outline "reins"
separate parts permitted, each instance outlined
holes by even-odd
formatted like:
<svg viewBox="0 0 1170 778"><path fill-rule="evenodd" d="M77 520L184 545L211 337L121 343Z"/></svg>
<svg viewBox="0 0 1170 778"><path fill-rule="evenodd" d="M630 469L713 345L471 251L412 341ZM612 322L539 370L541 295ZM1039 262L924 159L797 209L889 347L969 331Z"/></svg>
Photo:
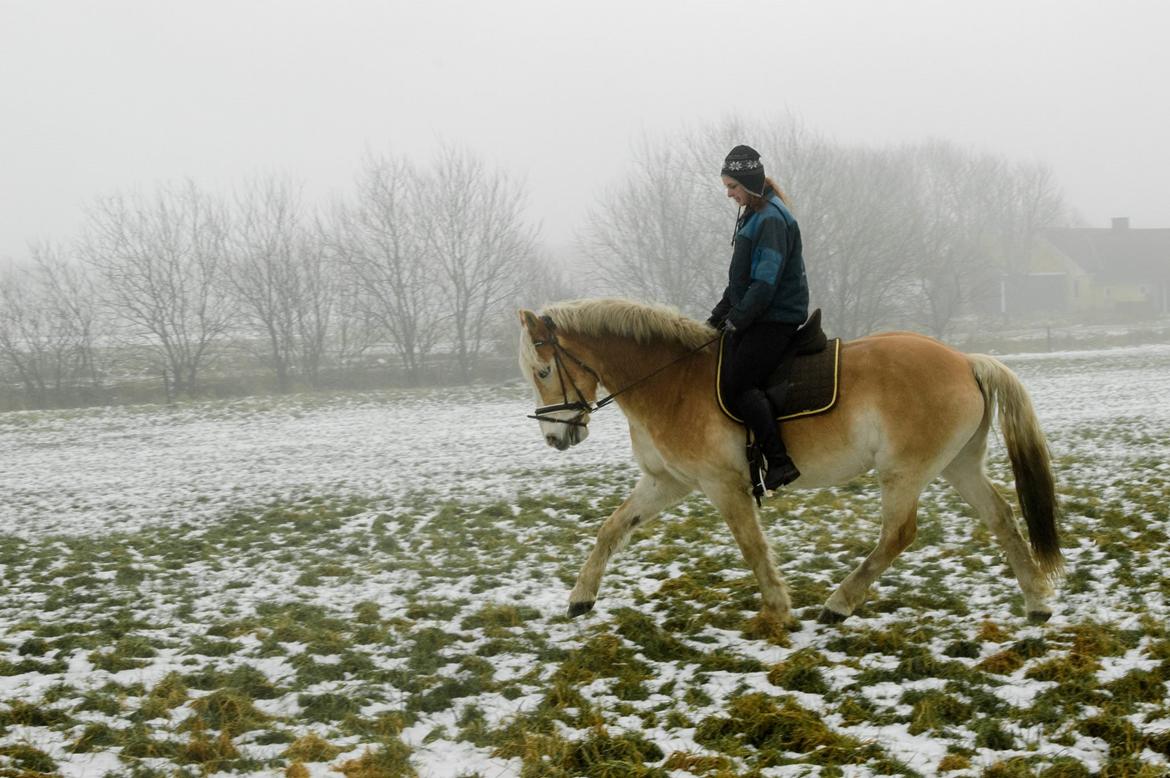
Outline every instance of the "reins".
<svg viewBox="0 0 1170 778"><path fill-rule="evenodd" d="M611 403L620 395L634 388L717 341L722 335L717 335L673 360L592 404L588 401L564 366L563 357L571 360L588 373L600 384L604 383L596 371L561 345L555 334L556 325L548 314L541 317L548 330L548 340L533 341L533 345L537 347L547 344L553 345L554 359L564 399L562 403L538 407L528 418L577 426L587 426L580 419L585 415L600 409ZM562 419L549 416L545 414L565 410L577 411L577 415L570 419ZM568 374L569 383L579 400L570 402L565 383L565 375Z"/></svg>

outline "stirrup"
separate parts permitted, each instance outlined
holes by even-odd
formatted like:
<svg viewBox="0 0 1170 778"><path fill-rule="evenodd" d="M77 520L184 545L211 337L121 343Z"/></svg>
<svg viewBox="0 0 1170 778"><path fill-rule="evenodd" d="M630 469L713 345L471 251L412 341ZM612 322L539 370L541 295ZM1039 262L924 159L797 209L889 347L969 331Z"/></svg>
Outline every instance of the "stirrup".
<svg viewBox="0 0 1170 778"><path fill-rule="evenodd" d="M759 443L755 441L749 427L745 448L749 469L749 479L752 488L751 493L755 500L758 507L762 507L762 500L767 492L765 484L766 461Z"/></svg>

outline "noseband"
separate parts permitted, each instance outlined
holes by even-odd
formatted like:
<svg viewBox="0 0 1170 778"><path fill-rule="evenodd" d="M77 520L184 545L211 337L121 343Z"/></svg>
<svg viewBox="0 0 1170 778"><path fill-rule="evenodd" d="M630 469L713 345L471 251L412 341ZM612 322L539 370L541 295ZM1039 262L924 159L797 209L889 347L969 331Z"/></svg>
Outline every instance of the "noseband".
<svg viewBox="0 0 1170 778"><path fill-rule="evenodd" d="M534 347L552 345L554 352L554 359L562 391L563 403L538 407L528 418L574 426L587 426L587 422L580 421L585 415L602 408L614 401L616 397L640 384L706 347L720 338L719 334L668 363L619 390L592 404L587 400L569 372L565 369L564 360L568 359L587 372L600 384L604 384L597 372L562 346L556 337L556 326L550 316L544 314L540 319L546 326L548 333L546 340L533 340ZM570 419L563 419L547 416L549 413L566 410L578 412ZM567 374L569 385L579 398L575 401L570 401L565 379Z"/></svg>

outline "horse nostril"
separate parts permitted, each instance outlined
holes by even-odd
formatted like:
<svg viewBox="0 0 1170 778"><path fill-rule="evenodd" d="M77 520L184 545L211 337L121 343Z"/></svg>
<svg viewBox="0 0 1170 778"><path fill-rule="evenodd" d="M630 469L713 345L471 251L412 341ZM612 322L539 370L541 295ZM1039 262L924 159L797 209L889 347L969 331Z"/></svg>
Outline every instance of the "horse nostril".
<svg viewBox="0 0 1170 778"><path fill-rule="evenodd" d="M554 447L557 443L557 436L554 434L549 434L545 436L547 444Z"/></svg>

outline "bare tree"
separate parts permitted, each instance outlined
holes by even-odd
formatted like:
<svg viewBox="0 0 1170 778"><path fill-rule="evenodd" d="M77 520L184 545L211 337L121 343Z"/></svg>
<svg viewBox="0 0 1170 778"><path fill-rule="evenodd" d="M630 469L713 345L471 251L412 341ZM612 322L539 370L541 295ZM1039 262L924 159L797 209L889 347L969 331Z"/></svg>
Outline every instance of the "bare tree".
<svg viewBox="0 0 1170 778"><path fill-rule="evenodd" d="M321 356L321 362L330 361L344 367L358 363L366 352L384 336L385 328L371 311L371 305L360 281L348 272L350 267L338 253L336 241L330 239L326 244L332 267L338 269L334 282L334 314Z"/></svg>
<svg viewBox="0 0 1170 778"><path fill-rule="evenodd" d="M10 269L0 280L0 361L6 364L13 378L23 386L27 402L34 407L42 408L70 401L70 393L82 388L96 386L100 380L96 343L98 324L95 295L89 278L58 249L48 244L31 246L33 265Z"/></svg>
<svg viewBox="0 0 1170 778"><path fill-rule="evenodd" d="M100 355L100 341L107 333L106 322L100 310L100 292L91 273L73 257L67 254L62 248L46 243L31 246L31 255L35 268L34 273L43 292L44 305L53 315L64 335L64 342L67 346L76 383L98 386L102 379L102 359Z"/></svg>
<svg viewBox="0 0 1170 778"><path fill-rule="evenodd" d="M422 209L417 193L424 182L405 160L367 155L355 182L356 192L353 202L338 208L335 220L336 247L339 261L352 275L361 294L352 296L353 304L379 324L390 337L408 376L413 383L420 381L427 356L435 346L441 331L438 320L441 315L440 268L427 254ZM365 329L359 321L350 320L344 333L350 337Z"/></svg>
<svg viewBox="0 0 1170 778"><path fill-rule="evenodd" d="M291 388L293 374L298 372L311 384L316 381L331 319L335 285L326 267L328 263L322 236L316 226L309 228L302 213L300 187L285 179L270 176L250 182L237 197L232 244L234 249L227 276L246 320L263 338L266 357L276 374L278 391L285 392Z"/></svg>
<svg viewBox="0 0 1170 778"><path fill-rule="evenodd" d="M1006 176L999 193L1002 255L1005 269L1008 273L1017 274L1026 272L1027 263L1038 236L1045 230L1067 222L1069 210L1050 168L1044 164L1020 162L1013 166Z"/></svg>
<svg viewBox="0 0 1170 778"><path fill-rule="evenodd" d="M59 353L60 332L54 325L51 314L43 307L35 292L32 279L26 269L11 269L0 278L0 356L9 368L12 376L23 386L27 400L33 407L43 408L48 406L49 392L53 381L55 354Z"/></svg>
<svg viewBox="0 0 1170 778"><path fill-rule="evenodd" d="M570 273L568 268L574 264L581 267L584 263L582 258L573 254L572 248L556 250L540 245L521 265L520 281L515 300L516 304L531 307L550 302L578 297L588 293L588 287ZM513 329L514 311L508 310L503 312L509 328Z"/></svg>
<svg viewBox="0 0 1170 778"><path fill-rule="evenodd" d="M716 303L727 280L716 258L728 254L734 215L719 202L718 155L714 161L697 159L693 144L657 143L645 138L635 152L634 163L622 183L606 192L598 206L589 213L587 223L578 240L581 251L596 266L608 289L626 295L669 303L692 315L703 316Z"/></svg>
<svg viewBox="0 0 1170 778"><path fill-rule="evenodd" d="M466 152L445 146L431 166L442 175L426 177L418 188L427 262L434 262L441 271L442 288L433 292L439 294L449 315L449 329L461 379L466 382L471 377L489 334L489 323L502 306L514 298L523 264L535 248L535 231L525 224L523 217L523 191L500 171L488 171L482 162Z"/></svg>
<svg viewBox="0 0 1170 778"><path fill-rule="evenodd" d="M231 239L232 255L225 269L233 293L240 306L244 323L262 335L267 358L276 375L278 392L289 391L297 350L296 314L300 293L294 258L299 228L300 191L288 181L269 177L250 181L236 199L236 212Z"/></svg>
<svg viewBox="0 0 1170 778"><path fill-rule="evenodd" d="M985 294L994 280L995 270L989 259L989 239L997 228L989 205L1004 176L1006 166L1002 159L963 150L949 143L933 142L906 149L906 164L916 175L915 200L910 204L917 216L916 245L912 256L914 267L912 286L916 293L910 320L940 339L947 335L956 317L968 309L972 301Z"/></svg>
<svg viewBox="0 0 1170 778"><path fill-rule="evenodd" d="M86 230L81 243L83 256L104 281L109 307L125 326L131 337L145 340L163 377L168 398L196 391L199 374L213 357L213 350L229 327L234 311L224 288L227 229L227 214L221 203L200 191L192 181L159 188L153 197L117 194L97 199L89 210Z"/></svg>
<svg viewBox="0 0 1170 778"><path fill-rule="evenodd" d="M793 192L799 207L805 261L813 302L826 308L826 317L835 331L850 338L867 333L896 320L910 274L908 258L916 225L903 205L912 200L912 177L890 152L838 147L818 158L819 168L808 177L818 185Z"/></svg>
<svg viewBox="0 0 1170 778"><path fill-rule="evenodd" d="M294 255L301 294L296 314L300 369L311 386L318 386L322 367L327 355L333 330L338 323L339 298L345 281L339 272L341 266L335 260L335 255L330 249L332 241L318 220L311 231L303 230L299 235Z"/></svg>

